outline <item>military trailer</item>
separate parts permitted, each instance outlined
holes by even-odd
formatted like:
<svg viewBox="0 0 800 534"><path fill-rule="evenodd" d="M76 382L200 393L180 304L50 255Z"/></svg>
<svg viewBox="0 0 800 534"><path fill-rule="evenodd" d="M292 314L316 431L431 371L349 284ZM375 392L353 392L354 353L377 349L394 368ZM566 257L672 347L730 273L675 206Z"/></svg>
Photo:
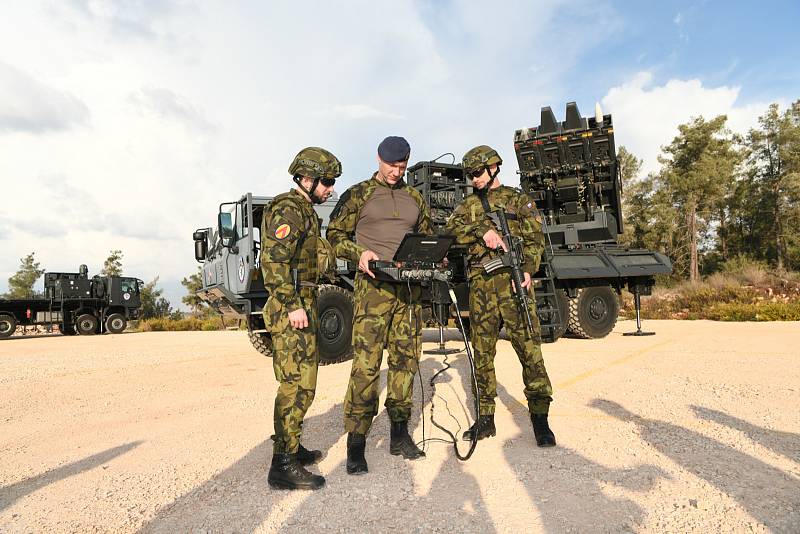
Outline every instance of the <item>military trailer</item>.
<svg viewBox="0 0 800 534"><path fill-rule="evenodd" d="M44 276L44 294L42 298L0 300L0 338L8 338L15 333L17 326L43 326L49 329L56 325L63 335L90 335L102 333L122 333L130 320L137 319L141 305L140 294L141 279L115 276L96 276L89 278L87 265L80 265L78 273L47 272Z"/></svg>
<svg viewBox="0 0 800 534"><path fill-rule="evenodd" d="M671 273L671 261L659 252L625 248L616 242L622 231L621 188L610 115L588 118L581 117L574 103L569 103L565 122L557 122L550 108L542 108L542 125L517 131L513 140L519 165L520 184L542 214L546 245L539 272L534 275L537 310L544 342L553 342L566 333L583 338L603 338L614 328L619 312L619 295L625 287L636 295L649 295L657 275ZM271 355L271 339L260 314L267 297L259 264L260 228L264 210L272 198L246 194L237 201L220 205L216 229L205 228L194 231L195 259L202 263L203 286L197 295L225 316L246 321L251 342L262 354ZM339 261L336 281L320 286L318 300L320 364L327 364L351 359L352 294L355 266ZM461 166L425 160L408 168L408 183L419 190L429 205L436 232L442 232L448 216L472 190ZM447 257L459 306L468 326L468 286L465 250L453 247ZM325 232L335 199L315 207ZM430 292L424 292L427 305L443 303L431 301Z"/></svg>

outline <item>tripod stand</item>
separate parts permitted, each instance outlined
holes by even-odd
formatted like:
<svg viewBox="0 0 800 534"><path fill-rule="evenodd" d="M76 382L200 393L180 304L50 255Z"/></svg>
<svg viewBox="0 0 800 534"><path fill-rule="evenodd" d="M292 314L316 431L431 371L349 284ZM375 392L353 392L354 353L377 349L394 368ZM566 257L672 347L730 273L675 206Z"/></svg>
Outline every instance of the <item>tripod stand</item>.
<svg viewBox="0 0 800 534"><path fill-rule="evenodd" d="M423 351L424 354L445 355L462 352L460 349L445 348L444 333L444 328L448 322L451 300L448 291L447 283L439 280L433 280L431 287L431 297L433 313L438 325L439 337L438 348Z"/></svg>

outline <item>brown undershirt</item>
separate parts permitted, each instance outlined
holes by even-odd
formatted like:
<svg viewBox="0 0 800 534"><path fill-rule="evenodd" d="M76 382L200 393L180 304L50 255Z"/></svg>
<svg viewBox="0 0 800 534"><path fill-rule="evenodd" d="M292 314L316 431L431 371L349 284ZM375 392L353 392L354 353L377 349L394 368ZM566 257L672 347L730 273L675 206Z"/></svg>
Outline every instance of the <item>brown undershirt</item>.
<svg viewBox="0 0 800 534"><path fill-rule="evenodd" d="M405 234L415 231L419 215L419 208L413 197L403 188L394 189L383 183L377 186L372 195L360 211L359 219L356 226L356 243L376 253L382 261L391 261Z"/></svg>

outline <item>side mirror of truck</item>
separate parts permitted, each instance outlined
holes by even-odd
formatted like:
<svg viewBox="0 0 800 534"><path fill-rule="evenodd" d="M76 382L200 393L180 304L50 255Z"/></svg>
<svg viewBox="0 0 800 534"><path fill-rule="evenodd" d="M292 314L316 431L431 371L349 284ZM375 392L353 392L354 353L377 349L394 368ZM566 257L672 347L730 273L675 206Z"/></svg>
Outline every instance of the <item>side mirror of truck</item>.
<svg viewBox="0 0 800 534"><path fill-rule="evenodd" d="M193 238L195 246L195 258L197 262L202 262L206 259L208 251L208 246L207 231L198 230L193 233Z"/></svg>
<svg viewBox="0 0 800 534"><path fill-rule="evenodd" d="M228 212L220 212L218 215L218 229L220 238L223 246L229 248L235 243L235 231L233 219L233 214Z"/></svg>

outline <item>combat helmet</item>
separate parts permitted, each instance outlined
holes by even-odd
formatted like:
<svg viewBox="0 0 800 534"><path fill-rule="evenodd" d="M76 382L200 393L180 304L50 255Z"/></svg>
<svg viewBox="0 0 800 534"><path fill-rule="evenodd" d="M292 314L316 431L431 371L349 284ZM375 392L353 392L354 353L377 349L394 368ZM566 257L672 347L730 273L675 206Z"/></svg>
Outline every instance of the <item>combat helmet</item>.
<svg viewBox="0 0 800 534"><path fill-rule="evenodd" d="M496 164L498 169L494 174L490 174L491 179L485 188L488 189L499 172L499 166L502 164L502 159L499 155L496 150L486 145L479 145L468 151L462 158L462 164L465 174L470 176L474 175L479 176L483 171L488 169L491 165Z"/></svg>
<svg viewBox="0 0 800 534"><path fill-rule="evenodd" d="M333 181L341 175L342 169L340 161L331 152L319 147L308 147L301 150L295 157L289 167L288 171L293 177L294 182L307 194L314 203L319 203L322 201L312 194L321 180L325 186L333 185ZM306 176L310 177L314 180L311 187L308 191L301 183L302 178Z"/></svg>
<svg viewBox="0 0 800 534"><path fill-rule="evenodd" d="M301 150L295 157L289 167L288 171L293 177L300 176L308 176L318 180L323 178L334 179L341 175L342 170L340 161L330 152L322 148L316 147L308 147Z"/></svg>

